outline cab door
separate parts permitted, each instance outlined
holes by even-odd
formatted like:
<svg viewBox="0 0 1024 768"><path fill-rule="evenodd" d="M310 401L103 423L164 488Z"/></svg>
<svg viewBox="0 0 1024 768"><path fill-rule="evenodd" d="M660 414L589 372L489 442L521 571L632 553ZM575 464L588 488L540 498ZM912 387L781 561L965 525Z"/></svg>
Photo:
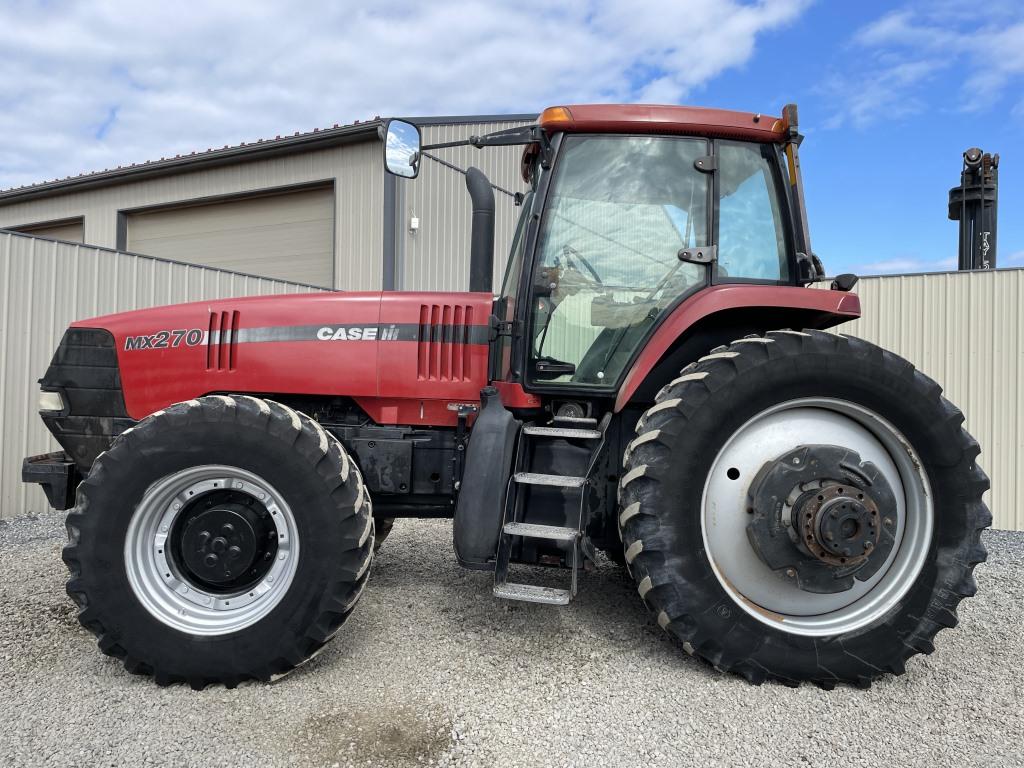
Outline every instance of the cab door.
<svg viewBox="0 0 1024 768"><path fill-rule="evenodd" d="M694 260L705 257L710 244L712 187L707 139L684 137L609 135L568 135L563 138L544 206L530 290L532 294L527 335L528 383L537 388L607 391L617 386L641 342L669 308L709 283L708 267Z"/></svg>

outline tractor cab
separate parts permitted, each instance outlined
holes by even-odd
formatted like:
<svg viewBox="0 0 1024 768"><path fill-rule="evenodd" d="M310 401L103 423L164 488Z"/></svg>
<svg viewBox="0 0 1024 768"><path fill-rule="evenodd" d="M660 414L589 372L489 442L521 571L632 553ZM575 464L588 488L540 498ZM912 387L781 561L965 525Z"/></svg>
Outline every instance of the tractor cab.
<svg viewBox="0 0 1024 768"><path fill-rule="evenodd" d="M614 399L646 339L677 306L706 287L736 284L795 286L820 277L801 226L803 210L799 181L795 106L786 107L787 120L752 114L684 107L584 106L547 108L536 124L461 141L422 146L417 127L395 119L384 127L386 170L402 178L416 178L422 151L467 144L479 147L524 144L522 175L531 187L524 197L495 311L497 344L492 352L492 378L540 394ZM470 290L489 290L493 255L493 195L483 174L471 167L466 177L474 203L473 274L483 276Z"/></svg>

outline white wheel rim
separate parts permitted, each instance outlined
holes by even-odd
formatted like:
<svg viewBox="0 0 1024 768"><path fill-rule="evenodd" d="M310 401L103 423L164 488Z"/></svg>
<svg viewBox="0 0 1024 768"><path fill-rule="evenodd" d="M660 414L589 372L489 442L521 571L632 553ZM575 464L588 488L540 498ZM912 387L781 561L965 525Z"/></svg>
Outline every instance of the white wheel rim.
<svg viewBox="0 0 1024 768"><path fill-rule="evenodd" d="M846 401L826 398L810 398L784 402L755 415L732 435L715 458L704 486L701 515L704 548L720 585L740 608L761 622L793 634L816 636L843 634L871 624L892 608L910 589L924 564L932 538L933 506L930 487L920 461L909 442L892 424L868 409ZM749 517L746 500L749 484L759 469L802 444L838 445L857 451L863 459L877 465L896 496L897 512L895 544L885 563L869 580L856 581L852 589L834 594L815 594L800 589L795 583L772 571L750 546L746 533Z"/></svg>
<svg viewBox="0 0 1024 768"><path fill-rule="evenodd" d="M293 513L283 497L267 482L255 474L236 467L221 465L202 465L171 474L149 487L135 510L126 534L124 553L128 580L137 599L150 614L170 627L194 635L223 635L241 630L261 620L280 603L292 582L298 564L299 540ZM179 569L165 543L181 511L188 502L208 492L227 488L236 489L257 498L271 514L278 536L274 561L259 582L243 590L227 593L207 591Z"/></svg>

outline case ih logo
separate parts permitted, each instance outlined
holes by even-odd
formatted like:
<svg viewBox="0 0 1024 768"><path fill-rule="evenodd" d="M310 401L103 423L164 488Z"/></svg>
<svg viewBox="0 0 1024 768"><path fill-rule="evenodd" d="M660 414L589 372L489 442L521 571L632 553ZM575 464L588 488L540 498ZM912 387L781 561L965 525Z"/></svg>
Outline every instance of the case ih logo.
<svg viewBox="0 0 1024 768"><path fill-rule="evenodd" d="M318 339L324 341L347 340L377 340L386 341L398 338L398 328L394 325L382 328L376 326L354 327L342 326L338 327L326 326L319 329L316 334Z"/></svg>
<svg viewBox="0 0 1024 768"><path fill-rule="evenodd" d="M183 344L187 346L197 346L203 343L205 333L200 329L180 329L176 330L163 330L151 335L130 336L125 339L125 351L137 350L177 348Z"/></svg>

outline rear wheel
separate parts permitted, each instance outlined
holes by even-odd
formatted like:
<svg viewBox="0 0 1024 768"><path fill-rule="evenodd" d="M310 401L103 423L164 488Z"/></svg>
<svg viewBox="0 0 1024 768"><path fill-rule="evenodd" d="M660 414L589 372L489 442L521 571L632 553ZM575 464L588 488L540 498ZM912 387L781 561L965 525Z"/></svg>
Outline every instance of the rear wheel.
<svg viewBox="0 0 1024 768"><path fill-rule="evenodd" d="M232 687L245 678L267 680L306 661L330 639L349 615L365 584L372 555L373 533L372 509L360 476L341 444L317 423L283 405L250 397L213 396L174 405L125 432L97 459L67 519L69 542L63 553L71 574L67 590L80 608L79 621L97 635L102 651L123 660L128 671L153 675L159 684L184 681L198 689L217 681Z"/></svg>
<svg viewBox="0 0 1024 768"><path fill-rule="evenodd" d="M692 653L757 683L772 678L792 683L808 680L827 686L842 681L865 685L884 672L902 674L905 660L917 652L931 653L936 632L956 624L956 604L975 592L972 568L986 556L979 534L992 520L981 498L989 482L975 462L979 446L962 428L963 415L941 396L941 388L902 359L862 340L816 331L781 331L734 341L684 369L643 416L627 452L620 490L620 527L626 558L641 595L662 626Z"/></svg>

